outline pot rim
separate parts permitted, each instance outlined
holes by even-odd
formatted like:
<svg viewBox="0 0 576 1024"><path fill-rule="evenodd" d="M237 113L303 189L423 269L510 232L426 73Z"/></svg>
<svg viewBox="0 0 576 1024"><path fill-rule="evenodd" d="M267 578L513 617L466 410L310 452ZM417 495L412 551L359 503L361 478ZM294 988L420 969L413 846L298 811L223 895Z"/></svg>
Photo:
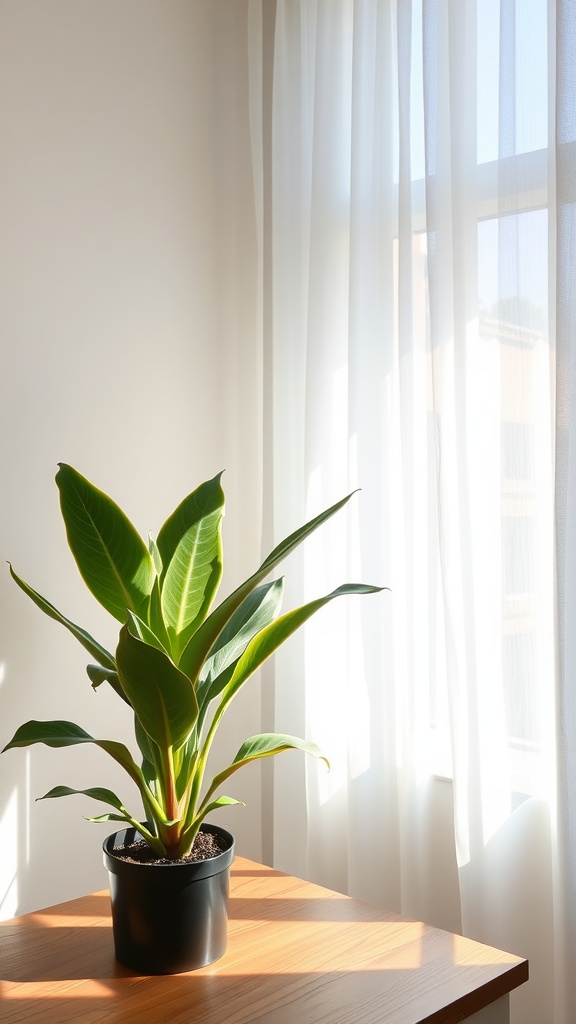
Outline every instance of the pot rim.
<svg viewBox="0 0 576 1024"><path fill-rule="evenodd" d="M173 872L180 872L196 879L209 877L227 869L233 861L235 841L233 835L221 826L203 822L200 830L217 835L226 843L226 848L215 856L197 861L176 861L171 863L143 862L131 862L117 856L113 853L118 847L131 844L140 833L133 825L108 835L102 844L104 866L114 874L119 875L138 872L156 871L159 878L167 877L168 872L173 879Z"/></svg>

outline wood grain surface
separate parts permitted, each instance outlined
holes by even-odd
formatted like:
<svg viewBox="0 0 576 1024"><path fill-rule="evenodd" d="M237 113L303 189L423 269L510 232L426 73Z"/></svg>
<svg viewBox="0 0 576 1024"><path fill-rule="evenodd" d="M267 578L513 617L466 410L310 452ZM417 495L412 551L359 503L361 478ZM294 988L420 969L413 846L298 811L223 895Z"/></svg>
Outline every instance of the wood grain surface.
<svg viewBox="0 0 576 1024"><path fill-rule="evenodd" d="M336 1024L456 1024L528 980L527 960L387 912L238 857L232 866L228 951L218 962L193 973L164 977L141 976L120 966L114 958L107 892L97 893L0 924L0 1021L4 1024L137 1024Z"/></svg>

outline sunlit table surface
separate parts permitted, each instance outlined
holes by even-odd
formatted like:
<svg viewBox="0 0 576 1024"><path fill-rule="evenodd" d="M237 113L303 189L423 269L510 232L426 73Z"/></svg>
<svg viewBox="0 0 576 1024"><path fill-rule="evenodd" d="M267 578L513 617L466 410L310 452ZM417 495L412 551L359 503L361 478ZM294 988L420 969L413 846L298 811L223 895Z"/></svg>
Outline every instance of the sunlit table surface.
<svg viewBox="0 0 576 1024"><path fill-rule="evenodd" d="M374 907L237 856L231 870L228 952L216 963L195 972L173 976L142 976L120 966L114 956L107 890L0 923L0 1024L64 1024L71 1022L118 1024L323 1024L450 1024L465 1020L471 1024L508 1024L510 991L528 979L528 963L524 959Z"/></svg>

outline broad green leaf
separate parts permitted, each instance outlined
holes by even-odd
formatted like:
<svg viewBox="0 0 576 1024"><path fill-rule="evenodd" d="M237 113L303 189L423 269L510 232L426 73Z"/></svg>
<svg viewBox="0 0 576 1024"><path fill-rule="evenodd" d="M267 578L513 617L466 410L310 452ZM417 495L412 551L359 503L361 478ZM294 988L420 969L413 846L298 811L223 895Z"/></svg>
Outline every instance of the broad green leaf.
<svg viewBox="0 0 576 1024"><path fill-rule="evenodd" d="M176 783L176 794L178 801L182 798L187 788L190 786L195 774L195 767L198 756L197 729L195 728L186 742L174 755L174 771Z"/></svg>
<svg viewBox="0 0 576 1024"><path fill-rule="evenodd" d="M159 784L158 775L153 763L147 759L143 759L141 768L143 776L150 790L155 797L158 797L159 793Z"/></svg>
<svg viewBox="0 0 576 1024"><path fill-rule="evenodd" d="M88 664L86 668L88 676L91 681L93 689L97 689L103 682L107 682L125 703L130 704L122 689L116 670L108 669L98 665Z"/></svg>
<svg viewBox="0 0 576 1024"><path fill-rule="evenodd" d="M98 688L103 682L117 682L119 687L119 682L117 674L115 670L102 667L101 665L88 664L86 667L86 671L94 689Z"/></svg>
<svg viewBox="0 0 576 1024"><path fill-rule="evenodd" d="M151 766L154 766L154 758L153 747L149 737L143 728L136 714L134 717L134 728L136 741L140 751L144 760L150 763Z"/></svg>
<svg viewBox="0 0 576 1024"><path fill-rule="evenodd" d="M34 590L17 575L9 563L10 573L15 582L23 591L46 615L65 626L91 655L103 666L115 670L115 661L113 656L96 641L84 630L72 622L63 615L51 604Z"/></svg>
<svg viewBox="0 0 576 1024"><path fill-rule="evenodd" d="M128 817L125 815L110 813L106 813L96 816L88 816L84 815L84 819L92 823L102 823L110 821L132 823L133 819Z"/></svg>
<svg viewBox="0 0 576 1024"><path fill-rule="evenodd" d="M205 805L219 786L234 773L247 764L258 759L275 755L290 749L299 750L324 761L329 769L329 760L324 756L316 744L308 742L300 738L284 734L267 733L257 735L249 738L242 744L233 761L227 768L214 777L199 812L203 816L208 813L213 804Z"/></svg>
<svg viewBox="0 0 576 1024"><path fill-rule="evenodd" d="M153 744L152 743L135 715L134 720L135 737L142 756L141 771L146 784L152 796L161 802L163 798L159 781L159 773L154 760ZM156 816L154 810L149 808L149 804L145 795L143 795L143 800L146 820L152 821Z"/></svg>
<svg viewBox="0 0 576 1024"><path fill-rule="evenodd" d="M197 689L199 705L203 707L218 695L230 679L234 665L254 635L276 618L280 610L283 590L283 579L278 579L257 588L246 598L224 628L212 650L212 653L203 666L201 682Z"/></svg>
<svg viewBox="0 0 576 1024"><path fill-rule="evenodd" d="M223 690L229 682L235 670L236 662L228 666L217 676L213 680L209 678L201 683L197 684L196 690L199 706L198 732L202 732L208 711L211 703Z"/></svg>
<svg viewBox="0 0 576 1024"><path fill-rule="evenodd" d="M210 513L224 508L225 499L221 484L222 471L212 479L202 484L187 496L165 522L158 533L156 544L165 575L171 561L178 547L189 530L194 527L203 516Z"/></svg>
<svg viewBox="0 0 576 1024"><path fill-rule="evenodd" d="M96 739L74 723L67 721L39 721L31 720L20 727L10 742L3 748L3 752L9 749L41 743L54 748L70 746L87 743L93 744L101 748L123 767L140 789L143 785L143 777L129 750L123 744L116 741Z"/></svg>
<svg viewBox="0 0 576 1024"><path fill-rule="evenodd" d="M222 700L216 715L220 717L224 709L241 686L285 640L319 610L335 598L356 594L367 594L379 592L382 588L359 584L345 584L329 594L308 603L285 614L260 631L250 642L237 663L231 678L222 692Z"/></svg>
<svg viewBox="0 0 576 1024"><path fill-rule="evenodd" d="M88 821L95 823L100 823L110 821L129 823L138 827L138 823L123 806L119 798L110 790L98 787L81 790L58 785L38 799L43 800L74 795L83 795L108 804L117 809L120 813L107 813L92 817L85 816Z"/></svg>
<svg viewBox="0 0 576 1024"><path fill-rule="evenodd" d="M116 794L107 788L99 787L90 787L86 789L77 789L64 786L56 786L43 796L37 799L42 800L73 795L84 795L96 800L106 803L113 807L122 814L122 819L117 819L112 816L103 816L99 818L90 818L91 821L106 820L125 820L129 822L139 829L142 828L140 824L126 809ZM164 825L169 826L177 822L169 820L164 816L161 816L160 819Z"/></svg>
<svg viewBox="0 0 576 1024"><path fill-rule="evenodd" d="M253 760L272 755L290 749L297 749L324 761L329 770L330 766L328 759L321 752L317 745L290 735L274 733L265 733L248 738L241 746L232 763L233 768L237 768Z"/></svg>
<svg viewBox="0 0 576 1024"><path fill-rule="evenodd" d="M161 529L157 543L163 567L161 602L163 620L166 624L176 663L188 639L206 615L218 587L222 573L221 523L224 506L224 494L220 486L220 475L203 484L185 499Z"/></svg>
<svg viewBox="0 0 576 1024"><path fill-rule="evenodd" d="M206 815L217 809L227 806L240 805L245 806L244 802L236 799L225 796L221 796L207 806L202 814Z"/></svg>
<svg viewBox="0 0 576 1024"><path fill-rule="evenodd" d="M253 636L277 617L281 607L283 591L283 579L281 578L256 588L250 593L230 619L220 634L202 670L202 679L209 676L213 679L229 666L234 663L243 652L248 642Z"/></svg>
<svg viewBox="0 0 576 1024"><path fill-rule="evenodd" d="M277 546L264 561L256 573L242 584L217 607L213 611L200 626L187 644L179 662L180 669L193 680L197 679L203 664L215 642L229 620L245 599L264 578L286 557L320 526L345 505L355 492L351 493L294 532Z"/></svg>
<svg viewBox="0 0 576 1024"><path fill-rule="evenodd" d="M178 749L190 735L198 716L198 707L195 693L187 677L181 673L165 653L133 636L125 625L121 631L116 656L119 677L122 685L144 730L157 745L162 753L171 748Z"/></svg>
<svg viewBox="0 0 576 1024"><path fill-rule="evenodd" d="M162 615L161 600L160 578L158 575L154 582L148 608L148 617L147 621L152 632L159 640L163 648L172 655L171 645L166 626Z"/></svg>
<svg viewBox="0 0 576 1024"><path fill-rule="evenodd" d="M203 805L195 816L191 824L185 831L183 837L185 839L192 833L196 833L205 817L213 811L223 807L238 805L245 806L244 802L236 799L225 796L221 796L207 805Z"/></svg>
<svg viewBox="0 0 576 1024"><path fill-rule="evenodd" d="M60 502L69 545L84 581L95 598L120 622L126 622L126 608L139 613L147 604L155 576L153 560L145 544L122 510L103 492L66 464L60 464L56 479L60 494Z"/></svg>
<svg viewBox="0 0 576 1024"><path fill-rule="evenodd" d="M160 640L151 629L141 618L131 611L128 611L127 621L127 625L131 635L143 641L146 645L151 646L168 654Z"/></svg>
<svg viewBox="0 0 576 1024"><path fill-rule="evenodd" d="M303 526L295 531L276 546L262 564L261 571L269 572L273 568L297 547L300 543L344 506L357 491L353 491Z"/></svg>
<svg viewBox="0 0 576 1024"><path fill-rule="evenodd" d="M157 576L161 576L163 567L162 560L157 544L153 536L149 533L148 538L148 548L153 560L154 565Z"/></svg>
<svg viewBox="0 0 576 1024"><path fill-rule="evenodd" d="M244 806L244 802L236 799L225 796L221 796L208 804L204 803L182 834L182 841L185 846L192 845L204 819L213 811L223 807L238 805Z"/></svg>
<svg viewBox="0 0 576 1024"><path fill-rule="evenodd" d="M86 789L76 789L65 786L56 786L48 792L38 799L42 800L72 795L84 795L108 804L120 812L126 817L130 814L123 805L119 798L109 789L98 787L94 787Z"/></svg>
<svg viewBox="0 0 576 1024"><path fill-rule="evenodd" d="M114 807L118 807L119 813L107 813L96 816L85 816L86 820L93 823L101 823L110 821L119 822L125 822L133 826L158 857L164 857L166 852L164 844L144 824L128 813L115 795L109 790L98 789L76 790L65 787L57 787L40 799L69 795L86 795L110 804ZM104 795L108 793L108 798Z"/></svg>

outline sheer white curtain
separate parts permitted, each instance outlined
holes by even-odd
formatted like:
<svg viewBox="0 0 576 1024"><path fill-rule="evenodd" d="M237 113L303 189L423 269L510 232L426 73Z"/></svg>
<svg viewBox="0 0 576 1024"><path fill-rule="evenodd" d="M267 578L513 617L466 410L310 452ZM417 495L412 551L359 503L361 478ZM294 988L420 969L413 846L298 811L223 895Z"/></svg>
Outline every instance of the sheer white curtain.
<svg viewBox="0 0 576 1024"><path fill-rule="evenodd" d="M513 1019L528 1024L569 1024L576 1019L576 991L570 964L576 921L576 701L573 693L576 667L576 512L574 364L576 348L575 93L576 12L568 0L279 0L265 17L263 174L256 176L262 213L265 374L270 384L266 437L273 533L279 536L355 487L361 488L349 509L292 564L293 601L316 594L347 579L388 585L392 592L331 607L276 659L273 701L265 706L271 723L318 741L333 764L330 774L288 759L274 766L274 862L344 891L399 909L531 958L531 982L513 997Z"/></svg>

